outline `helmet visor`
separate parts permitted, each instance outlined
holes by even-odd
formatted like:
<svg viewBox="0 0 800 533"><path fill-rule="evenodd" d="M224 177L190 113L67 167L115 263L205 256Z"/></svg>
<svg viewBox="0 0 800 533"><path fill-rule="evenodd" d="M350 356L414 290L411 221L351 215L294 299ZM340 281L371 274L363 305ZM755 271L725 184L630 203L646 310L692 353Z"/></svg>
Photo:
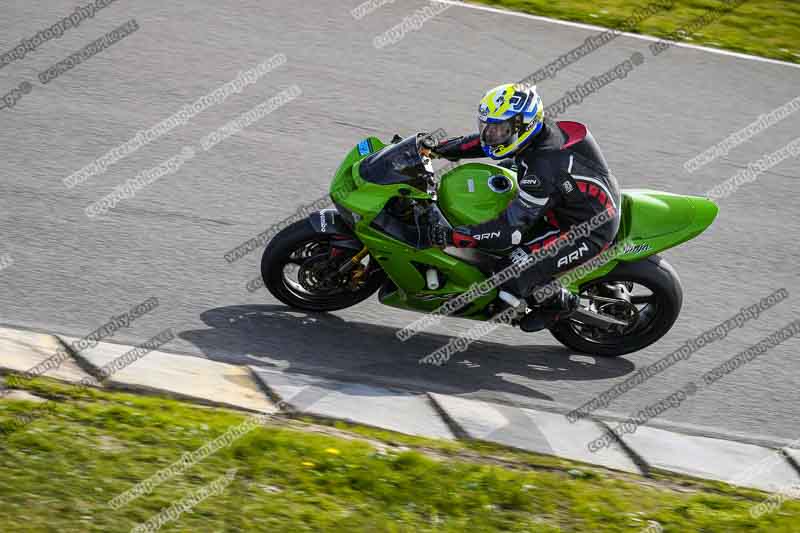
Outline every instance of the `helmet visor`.
<svg viewBox="0 0 800 533"><path fill-rule="evenodd" d="M513 133L513 128L509 120L497 123L493 123L479 122L479 132L481 141L484 145L493 146L507 144L511 138Z"/></svg>

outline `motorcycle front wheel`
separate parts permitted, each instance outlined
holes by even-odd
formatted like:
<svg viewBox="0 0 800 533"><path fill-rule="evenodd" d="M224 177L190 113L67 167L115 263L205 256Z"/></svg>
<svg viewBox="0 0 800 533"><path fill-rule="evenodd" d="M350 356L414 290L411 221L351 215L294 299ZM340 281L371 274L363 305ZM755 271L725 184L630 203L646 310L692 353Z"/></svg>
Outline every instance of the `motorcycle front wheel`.
<svg viewBox="0 0 800 533"><path fill-rule="evenodd" d="M285 228L272 239L265 249L261 263L261 274L266 287L273 296L288 306L306 311L321 312L338 310L350 307L366 299L376 292L387 278L375 261L368 255L351 270L343 274L336 274L339 268L354 257L359 251L335 246L336 239L353 239L352 236L318 233L308 220L301 220Z"/></svg>

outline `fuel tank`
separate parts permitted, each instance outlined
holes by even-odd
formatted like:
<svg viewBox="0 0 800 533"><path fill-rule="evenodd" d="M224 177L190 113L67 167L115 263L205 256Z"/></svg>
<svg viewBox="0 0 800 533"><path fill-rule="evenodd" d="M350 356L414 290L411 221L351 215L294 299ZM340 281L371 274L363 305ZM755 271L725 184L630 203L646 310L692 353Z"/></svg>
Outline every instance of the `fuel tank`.
<svg viewBox="0 0 800 533"><path fill-rule="evenodd" d="M453 169L442 176L438 191L438 205L449 222L453 225L473 225L494 219L501 214L516 195L518 186L515 173L505 168L493 165L480 163L467 163Z"/></svg>

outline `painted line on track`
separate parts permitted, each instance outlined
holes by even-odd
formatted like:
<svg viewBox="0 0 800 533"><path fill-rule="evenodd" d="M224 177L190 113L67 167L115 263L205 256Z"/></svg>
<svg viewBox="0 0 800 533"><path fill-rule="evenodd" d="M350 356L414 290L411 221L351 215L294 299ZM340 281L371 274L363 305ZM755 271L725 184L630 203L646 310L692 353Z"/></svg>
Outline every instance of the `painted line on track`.
<svg viewBox="0 0 800 533"><path fill-rule="evenodd" d="M505 9L468 3L458 0L437 0L440 2L471 9L544 22L593 31L605 31L613 28L556 19ZM669 41L676 47L698 50L710 53L743 59L791 67L800 69L800 64L742 53L679 42ZM621 35L651 42L662 40L662 38L627 32L620 32Z"/></svg>

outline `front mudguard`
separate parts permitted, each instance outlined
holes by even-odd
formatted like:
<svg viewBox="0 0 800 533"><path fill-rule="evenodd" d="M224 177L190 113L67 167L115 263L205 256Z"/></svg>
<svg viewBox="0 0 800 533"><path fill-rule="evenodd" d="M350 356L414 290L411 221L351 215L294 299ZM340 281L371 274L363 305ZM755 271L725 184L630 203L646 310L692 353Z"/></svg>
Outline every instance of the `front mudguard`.
<svg viewBox="0 0 800 533"><path fill-rule="evenodd" d="M329 209L324 209L309 215L309 221L314 229L317 233L345 235L355 237L355 233L345 221L341 215L336 209L331 208Z"/></svg>
<svg viewBox="0 0 800 533"><path fill-rule="evenodd" d="M336 209L324 209L309 216L308 220L315 233L335 235L332 245L337 248L344 248L348 249L361 250L364 246L358 239L352 229Z"/></svg>

